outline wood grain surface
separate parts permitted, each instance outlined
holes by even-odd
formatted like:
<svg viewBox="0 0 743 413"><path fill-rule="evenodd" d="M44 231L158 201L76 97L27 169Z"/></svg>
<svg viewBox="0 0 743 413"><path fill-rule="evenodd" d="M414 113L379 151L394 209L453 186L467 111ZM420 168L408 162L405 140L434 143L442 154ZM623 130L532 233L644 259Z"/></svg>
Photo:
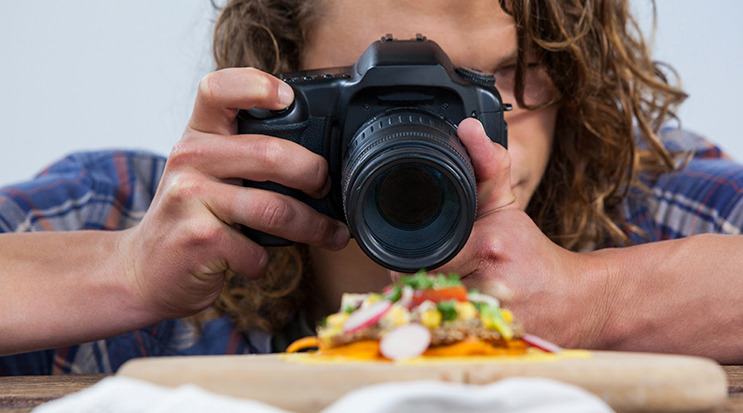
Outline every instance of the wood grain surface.
<svg viewBox="0 0 743 413"><path fill-rule="evenodd" d="M94 374L92 375L67 375L45 376L22 376L0 377L0 413L27 412L41 404L81 390L95 384L108 374Z"/></svg>
<svg viewBox="0 0 743 413"><path fill-rule="evenodd" d="M154 358L133 360L122 366L118 374L168 386L192 383L217 393L257 400L296 412L317 412L350 391L368 385L393 381L438 380L475 384L489 383L507 377L521 376L550 378L580 386L604 399L611 407L620 412L689 412L710 410L724 405L728 396L727 376L723 368L711 360L694 357L638 353L594 352L590 358L567 358L541 362L523 361L468 363L441 363L400 365L376 362L344 363L305 363L286 360L277 355L256 355Z"/></svg>

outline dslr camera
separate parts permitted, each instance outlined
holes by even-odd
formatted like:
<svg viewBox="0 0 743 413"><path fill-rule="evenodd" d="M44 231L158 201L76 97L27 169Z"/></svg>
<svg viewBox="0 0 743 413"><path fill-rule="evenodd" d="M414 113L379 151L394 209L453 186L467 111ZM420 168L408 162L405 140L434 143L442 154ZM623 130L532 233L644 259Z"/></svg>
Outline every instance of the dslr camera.
<svg viewBox="0 0 743 413"><path fill-rule="evenodd" d="M511 106L502 102L493 77L474 70L454 67L448 57L436 43L420 35L410 40L396 40L389 34L370 46L353 66L306 71L276 75L293 87L296 98L291 106L281 111L243 110L238 113L238 133L243 134L263 134L291 140L324 157L328 163L332 189L324 199L314 199L299 191L273 183L245 181L244 185L276 191L299 199L318 211L345 222L363 251L376 262L389 269L408 273L445 264L458 253L467 241L475 220L477 208L477 191L475 177L469 156L457 136L457 124L468 116L479 119L492 140L506 147L507 127L503 115ZM286 240L244 227L243 232L261 245L272 246L292 244Z"/></svg>

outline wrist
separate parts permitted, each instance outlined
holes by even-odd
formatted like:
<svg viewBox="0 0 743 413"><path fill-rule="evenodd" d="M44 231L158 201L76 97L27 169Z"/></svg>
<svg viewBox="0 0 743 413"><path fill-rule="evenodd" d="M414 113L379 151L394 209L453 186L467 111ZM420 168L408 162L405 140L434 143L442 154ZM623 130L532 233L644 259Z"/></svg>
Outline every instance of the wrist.
<svg viewBox="0 0 743 413"><path fill-rule="evenodd" d="M125 280L118 250L121 233L109 231L68 231L64 232L42 232L23 234L10 234L0 239L0 248L9 255L5 266L0 271L0 277L7 288L0 295L0 308L5 316L0 326L4 339L0 346L0 354L5 354L66 346L96 340L134 330L152 323L155 319L138 304Z"/></svg>
<svg viewBox="0 0 743 413"><path fill-rule="evenodd" d="M113 266L110 272L112 276L112 286L117 292L122 308L126 308L128 321L138 327L143 327L170 317L166 315L162 315L156 306L152 302L148 295L146 285L141 281L142 272L139 266L137 247L136 227L120 231L112 232L114 246L112 257Z"/></svg>
<svg viewBox="0 0 743 413"><path fill-rule="evenodd" d="M609 350L620 350L625 348L629 337L635 337L642 334L647 334L648 327L643 319L643 307L640 301L647 297L643 291L638 275L641 267L645 269L644 254L638 254L634 246L624 248L612 248L594 251L590 253L591 259L596 261L596 269L603 285L595 309L596 313L603 315L597 318L595 339L593 348ZM658 263L652 260L650 265L657 267Z"/></svg>
<svg viewBox="0 0 743 413"><path fill-rule="evenodd" d="M131 277L132 271L131 255L127 253L128 230L124 231L97 231L87 234L97 239L96 246L92 248L95 255L88 258L91 262L95 262L95 256L103 257L100 261L102 268L98 270L93 269L89 272L90 280L86 284L89 290L86 294L90 305L98 310L108 326L103 325L100 331L107 337L141 328L162 320L147 307L136 289ZM99 277L100 282L94 281L95 277Z"/></svg>
<svg viewBox="0 0 743 413"><path fill-rule="evenodd" d="M563 273L568 275L564 279L562 298L560 306L564 311L561 316L560 324L565 330L561 333L556 332L561 344L569 348L602 349L609 347L614 334L616 297L616 270L613 266L611 254L606 250L599 252L579 253L569 252L571 257L563 261L565 266Z"/></svg>

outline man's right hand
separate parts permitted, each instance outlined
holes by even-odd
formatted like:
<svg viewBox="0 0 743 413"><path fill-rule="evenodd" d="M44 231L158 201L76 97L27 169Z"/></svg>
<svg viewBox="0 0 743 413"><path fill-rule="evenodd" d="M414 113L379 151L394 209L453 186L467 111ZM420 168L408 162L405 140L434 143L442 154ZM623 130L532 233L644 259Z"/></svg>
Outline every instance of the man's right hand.
<svg viewBox="0 0 743 413"><path fill-rule="evenodd" d="M192 115L182 139L177 143L168 159L160 185L150 208L140 224L128 231L122 240L122 258L127 264L129 285L150 310L169 318L192 314L210 305L220 294L225 275L230 271L252 279L263 276L268 262L267 250L240 233L241 225L294 241L335 250L342 249L349 241L349 232L344 224L318 212L296 199L265 190L239 186L240 180L269 181L295 188L319 199L330 191L327 162L320 156L291 141L262 135L235 135L237 110L257 108L277 110L287 107L293 100L293 89L277 78L253 68L233 68L214 72L204 77L200 83Z"/></svg>

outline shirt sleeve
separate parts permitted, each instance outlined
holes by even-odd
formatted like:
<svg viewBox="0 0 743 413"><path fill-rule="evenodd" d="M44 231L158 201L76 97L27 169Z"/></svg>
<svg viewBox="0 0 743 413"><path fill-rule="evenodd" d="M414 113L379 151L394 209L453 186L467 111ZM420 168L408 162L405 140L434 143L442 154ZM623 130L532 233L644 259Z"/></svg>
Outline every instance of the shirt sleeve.
<svg viewBox="0 0 743 413"><path fill-rule="evenodd" d="M674 131L670 136L671 140L667 144L669 150L692 153L692 158L680 170L643 180L648 184L647 190L634 188L623 205L623 213L630 223L641 229L641 232L632 234L633 243L639 243L680 238L704 233L739 234L743 233L743 165L736 162L713 143L696 134L685 131Z"/></svg>
<svg viewBox="0 0 743 413"><path fill-rule="evenodd" d="M52 165L32 180L0 188L0 232L55 231L89 229L124 229L132 226L140 220L151 202L164 167L165 158L144 152L122 151L99 151L73 154Z"/></svg>
<svg viewBox="0 0 743 413"><path fill-rule="evenodd" d="M133 226L140 220L152 200L165 164L165 158L144 152L126 151L99 151L73 154L55 163L31 180L0 188L0 232L58 231L88 229L115 230ZM0 357L0 375L21 375L63 373L95 373L112 372L119 357L122 363L125 359L139 356L155 345L157 335L150 333L158 331L154 327L117 338L65 348L25 353ZM161 331L168 331L167 324L159 327ZM119 343L133 343L121 349Z"/></svg>

